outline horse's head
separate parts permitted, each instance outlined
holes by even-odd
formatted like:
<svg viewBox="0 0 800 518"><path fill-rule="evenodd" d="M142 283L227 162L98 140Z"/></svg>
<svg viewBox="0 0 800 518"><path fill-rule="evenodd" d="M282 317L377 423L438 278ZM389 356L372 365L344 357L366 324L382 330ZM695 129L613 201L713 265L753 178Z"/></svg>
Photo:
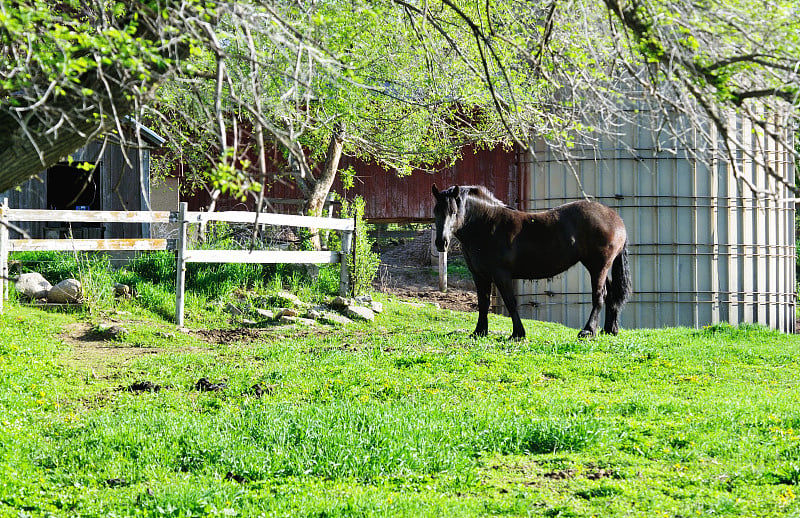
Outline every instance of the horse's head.
<svg viewBox="0 0 800 518"><path fill-rule="evenodd" d="M443 252L447 250L454 231L458 229L457 223L460 221L459 214L462 204L461 191L460 187L456 185L442 191L438 190L434 183L432 186L432 192L435 198L434 214L436 229L435 245L438 251Z"/></svg>

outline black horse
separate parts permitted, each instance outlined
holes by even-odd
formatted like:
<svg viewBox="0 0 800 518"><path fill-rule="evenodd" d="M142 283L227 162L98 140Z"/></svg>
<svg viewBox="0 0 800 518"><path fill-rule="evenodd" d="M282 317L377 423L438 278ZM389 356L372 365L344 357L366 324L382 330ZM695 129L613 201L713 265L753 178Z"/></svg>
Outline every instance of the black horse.
<svg viewBox="0 0 800 518"><path fill-rule="evenodd" d="M525 331L519 316L511 279L541 279L555 276L579 262L589 270L592 286L592 311L579 337L590 337L595 334L601 309L606 304L604 331L609 334L618 334L618 315L631 293L630 276L627 259L627 234L623 221L615 211L599 203L590 201L575 201L543 212L527 213L509 208L482 186L453 186L440 192L434 183L432 190L435 200L436 248L445 252L453 235L460 241L467 265L473 276L477 292L479 316L473 336L487 336L491 283L496 285L513 322L512 340L524 338Z"/></svg>

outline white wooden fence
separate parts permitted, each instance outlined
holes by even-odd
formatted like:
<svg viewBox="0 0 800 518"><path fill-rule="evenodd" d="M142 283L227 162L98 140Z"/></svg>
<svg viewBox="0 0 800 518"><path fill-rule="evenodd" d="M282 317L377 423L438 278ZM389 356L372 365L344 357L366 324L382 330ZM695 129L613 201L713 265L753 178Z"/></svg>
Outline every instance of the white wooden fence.
<svg viewBox="0 0 800 518"><path fill-rule="evenodd" d="M353 220L234 211L230 212L188 212L186 203L181 203L178 212L158 211L61 211L30 209L10 209L5 199L0 205L0 313L7 298L8 280L8 256L10 252L33 251L148 251L169 249L167 239L9 239L9 223L25 221L80 223L158 223L177 222L179 226L177 246L176 324L182 327L184 316L184 301L186 264L191 262L206 263L274 263L341 264L340 294L344 295L348 291L350 281L346 258L350 252L355 227ZM275 225L335 230L342 231L342 247L340 251L197 250L188 248L187 230L190 223L205 223L209 221L266 225Z"/></svg>
<svg viewBox="0 0 800 518"><path fill-rule="evenodd" d="M186 264L191 262L206 263L270 263L341 264L340 294L345 295L349 287L349 272L346 259L350 252L353 234L355 228L353 220L237 211L221 212L188 212L186 203L180 203L176 221L181 222L178 239L176 297L176 324L182 327L184 316L184 292ZM187 248L187 228L189 223L204 223L210 221L222 221L232 223L262 224L335 230L342 231L342 244L341 251L298 251L226 250L196 250Z"/></svg>

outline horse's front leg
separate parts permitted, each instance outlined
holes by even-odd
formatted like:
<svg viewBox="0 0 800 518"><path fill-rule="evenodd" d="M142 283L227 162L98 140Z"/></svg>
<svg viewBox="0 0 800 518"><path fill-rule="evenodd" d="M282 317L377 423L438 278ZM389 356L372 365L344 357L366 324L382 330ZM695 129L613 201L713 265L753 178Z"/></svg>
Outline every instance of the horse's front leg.
<svg viewBox="0 0 800 518"><path fill-rule="evenodd" d="M495 283L512 320L512 333L509 339L516 340L525 339L526 333L518 312L516 297L513 289L512 278L495 278Z"/></svg>
<svg viewBox="0 0 800 518"><path fill-rule="evenodd" d="M491 280L487 278L480 277L473 274L473 277L476 287L479 314L477 324L472 336L475 337L485 337L488 333L488 312L490 304Z"/></svg>
<svg viewBox="0 0 800 518"><path fill-rule="evenodd" d="M592 310L585 326L579 333L579 338L590 338L594 336L597 328L600 313L604 304L606 296L606 281L609 267L607 266L596 272L590 271L592 290Z"/></svg>

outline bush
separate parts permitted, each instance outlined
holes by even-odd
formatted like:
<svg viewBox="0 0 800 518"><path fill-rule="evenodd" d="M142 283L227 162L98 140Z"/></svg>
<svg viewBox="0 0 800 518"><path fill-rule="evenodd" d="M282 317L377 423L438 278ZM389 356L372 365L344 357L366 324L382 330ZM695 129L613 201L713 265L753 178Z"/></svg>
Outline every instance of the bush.
<svg viewBox="0 0 800 518"><path fill-rule="evenodd" d="M380 266L380 256L372 251L373 245L373 240L369 238L366 224L363 218L365 206L364 199L357 195L352 202L342 201L342 213L355 220L355 233L352 248L353 252L348 257L348 265L351 276L351 288L354 295L359 295L371 291L371 286Z"/></svg>

